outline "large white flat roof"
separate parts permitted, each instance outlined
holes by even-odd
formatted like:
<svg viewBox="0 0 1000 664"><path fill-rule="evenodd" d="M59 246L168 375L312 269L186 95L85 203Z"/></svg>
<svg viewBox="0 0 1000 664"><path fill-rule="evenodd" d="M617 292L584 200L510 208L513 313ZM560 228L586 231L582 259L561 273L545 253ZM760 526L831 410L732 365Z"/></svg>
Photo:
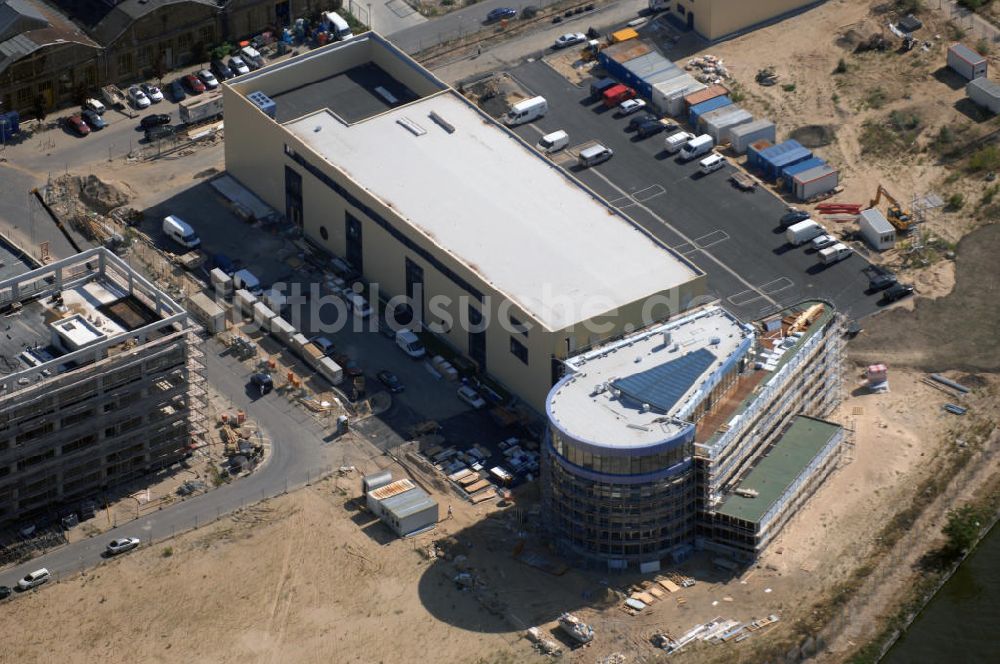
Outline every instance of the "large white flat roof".
<svg viewBox="0 0 1000 664"><path fill-rule="evenodd" d="M287 129L405 219L431 241L482 278L548 329L557 330L683 284L701 275L699 271L587 191L574 180L482 114L456 92L449 90L349 126L326 109L286 124ZM455 129L450 133L429 116L432 112Z"/></svg>
<svg viewBox="0 0 1000 664"><path fill-rule="evenodd" d="M670 438L686 426L690 415L718 380L749 349L754 337L752 328L741 323L722 308L710 307L574 357L565 362L573 373L549 393L548 410L551 421L574 438L605 447L642 448Z"/></svg>

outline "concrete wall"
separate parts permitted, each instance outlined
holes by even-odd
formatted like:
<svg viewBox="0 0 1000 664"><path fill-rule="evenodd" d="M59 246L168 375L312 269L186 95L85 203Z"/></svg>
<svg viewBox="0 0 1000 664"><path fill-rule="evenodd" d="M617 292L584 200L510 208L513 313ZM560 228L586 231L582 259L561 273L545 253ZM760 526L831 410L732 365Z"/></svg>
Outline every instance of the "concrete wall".
<svg viewBox="0 0 1000 664"><path fill-rule="evenodd" d="M686 23L690 14L694 14L693 27L698 33L709 40L717 40L748 29L782 16L787 13L818 4L824 0L676 0L673 11Z"/></svg>

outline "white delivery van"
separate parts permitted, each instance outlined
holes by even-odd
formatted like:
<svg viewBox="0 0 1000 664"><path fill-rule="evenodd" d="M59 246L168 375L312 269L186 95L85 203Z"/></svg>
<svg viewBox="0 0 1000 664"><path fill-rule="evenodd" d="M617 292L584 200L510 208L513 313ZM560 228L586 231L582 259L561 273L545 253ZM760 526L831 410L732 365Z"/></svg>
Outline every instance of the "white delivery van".
<svg viewBox="0 0 1000 664"><path fill-rule="evenodd" d="M548 105L546 99L541 96L537 96L514 104L503 118L503 122L509 126L514 126L533 121L545 115L548 109Z"/></svg>
<svg viewBox="0 0 1000 664"><path fill-rule="evenodd" d="M335 40L341 41L350 39L354 36L348 24L345 19L335 12L329 11L323 13L323 17L330 27L330 32L333 36Z"/></svg>
<svg viewBox="0 0 1000 664"><path fill-rule="evenodd" d="M242 269L234 273L233 278L234 289L243 289L255 295L260 295L262 289L258 278L249 271L250 270Z"/></svg>
<svg viewBox="0 0 1000 664"><path fill-rule="evenodd" d="M786 231L786 239L788 243L794 246L798 246L803 244L824 233L823 227L813 220L809 219L791 225Z"/></svg>
<svg viewBox="0 0 1000 664"><path fill-rule="evenodd" d="M559 130L543 136L538 142L536 148L542 152L548 154L556 152L564 148L568 145L568 133L562 130Z"/></svg>
<svg viewBox="0 0 1000 664"><path fill-rule="evenodd" d="M163 219L162 230L167 236L179 244L187 248L192 249L200 246L200 240L192 227L175 215L168 215Z"/></svg>
<svg viewBox="0 0 1000 664"><path fill-rule="evenodd" d="M263 58L259 51L251 46L245 46L240 50L239 55L242 60L245 63L253 69L257 69L264 66Z"/></svg>
<svg viewBox="0 0 1000 664"><path fill-rule="evenodd" d="M683 131L679 131L665 138L665 150L670 154L675 154L689 141L694 138L694 135L688 132Z"/></svg>
<svg viewBox="0 0 1000 664"><path fill-rule="evenodd" d="M824 265L830 265L844 259L849 257L852 253L850 248L842 243L837 243L832 246L822 249L818 252L819 254L820 263Z"/></svg>
<svg viewBox="0 0 1000 664"><path fill-rule="evenodd" d="M725 164L725 160L721 155L714 153L699 162L700 170L702 174L706 175L722 168Z"/></svg>
<svg viewBox="0 0 1000 664"><path fill-rule="evenodd" d="M614 155L613 150L600 144L596 144L581 151L578 157L578 165L581 167L589 167L606 161Z"/></svg>
<svg viewBox="0 0 1000 664"><path fill-rule="evenodd" d="M401 329L396 332L395 339L397 346L412 358L420 358L426 355L426 350L422 343L416 334L408 329Z"/></svg>
<svg viewBox="0 0 1000 664"><path fill-rule="evenodd" d="M705 154L714 148L714 141L710 135L706 134L702 134L688 141L680 150L680 156L683 160L688 161Z"/></svg>

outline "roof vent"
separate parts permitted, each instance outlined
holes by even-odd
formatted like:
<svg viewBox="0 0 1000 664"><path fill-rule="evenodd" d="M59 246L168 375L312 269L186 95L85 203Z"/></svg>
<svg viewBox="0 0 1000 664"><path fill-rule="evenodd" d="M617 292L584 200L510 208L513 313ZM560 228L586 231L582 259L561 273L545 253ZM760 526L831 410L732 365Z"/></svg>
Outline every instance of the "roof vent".
<svg viewBox="0 0 1000 664"><path fill-rule="evenodd" d="M666 347L670 346L672 339L671 332L665 331L663 334L663 346Z"/></svg>
<svg viewBox="0 0 1000 664"><path fill-rule="evenodd" d="M641 407L642 412L649 412L651 408L650 404L648 403L643 403Z"/></svg>
<svg viewBox="0 0 1000 664"><path fill-rule="evenodd" d="M711 345L715 346L720 344L721 342L721 338L719 337L712 337L710 340L710 345Z"/></svg>
<svg viewBox="0 0 1000 664"><path fill-rule="evenodd" d="M425 129L408 118L403 117L396 120L396 122L408 130L416 136L421 136L427 133Z"/></svg>
<svg viewBox="0 0 1000 664"><path fill-rule="evenodd" d="M634 360L634 363L640 363L642 360L642 356L640 355L641 356L636 356Z"/></svg>
<svg viewBox="0 0 1000 664"><path fill-rule="evenodd" d="M429 117L438 125L448 133L451 134L455 132L455 127L449 123L435 111L429 112Z"/></svg>

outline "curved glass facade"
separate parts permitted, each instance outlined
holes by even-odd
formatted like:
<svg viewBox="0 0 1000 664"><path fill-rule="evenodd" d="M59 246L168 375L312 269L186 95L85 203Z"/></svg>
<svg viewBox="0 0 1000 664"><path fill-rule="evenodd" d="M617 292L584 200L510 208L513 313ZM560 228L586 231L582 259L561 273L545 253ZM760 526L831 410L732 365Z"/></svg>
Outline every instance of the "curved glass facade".
<svg viewBox="0 0 1000 664"><path fill-rule="evenodd" d="M551 444L556 454L575 466L603 474L614 475L641 475L661 472L691 458L692 440L678 439L674 447L665 449L658 445L651 453L643 454L643 448L633 449L608 447L603 449L597 446L578 442L553 429L550 433ZM685 433L685 438L693 438L693 427L688 437Z"/></svg>

